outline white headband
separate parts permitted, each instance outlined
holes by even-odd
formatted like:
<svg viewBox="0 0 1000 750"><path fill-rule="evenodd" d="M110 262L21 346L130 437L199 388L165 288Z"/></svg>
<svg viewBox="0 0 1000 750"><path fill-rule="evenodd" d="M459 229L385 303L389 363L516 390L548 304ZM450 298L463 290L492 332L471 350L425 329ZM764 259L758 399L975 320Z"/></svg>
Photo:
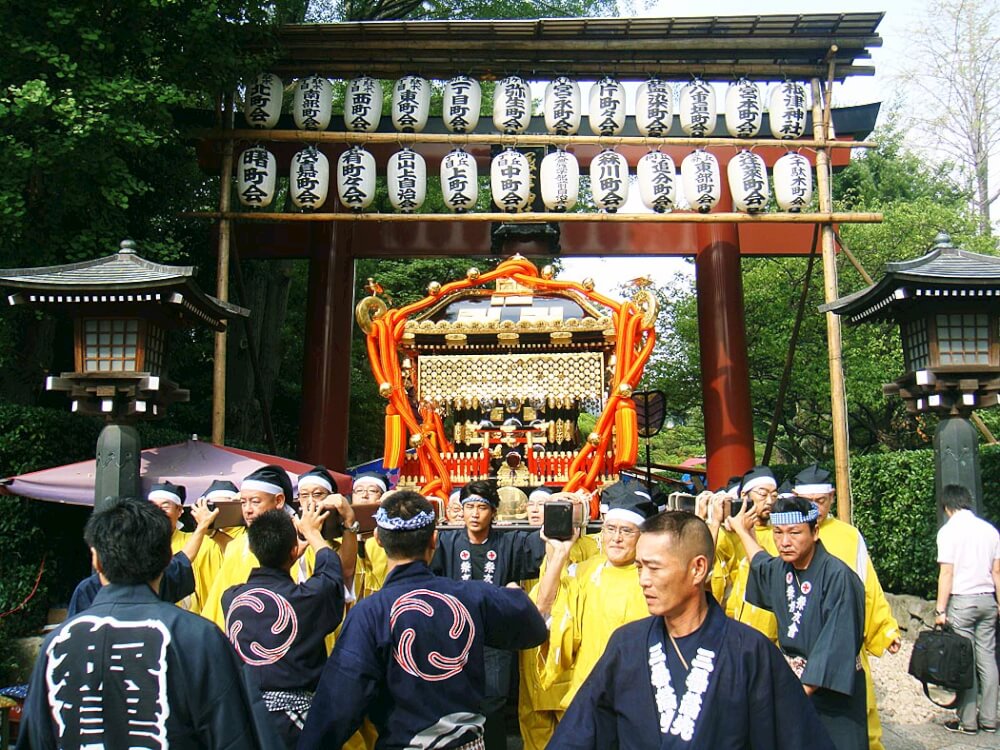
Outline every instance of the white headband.
<svg viewBox="0 0 1000 750"><path fill-rule="evenodd" d="M298 484L299 491L301 491L304 486L311 485L319 486L332 493L334 490L330 482L323 477L318 475L304 475L299 477Z"/></svg>
<svg viewBox="0 0 1000 750"><path fill-rule="evenodd" d="M231 490L223 489L216 489L203 496L205 500L216 501L231 501L237 497L239 494Z"/></svg>
<svg viewBox="0 0 1000 750"><path fill-rule="evenodd" d="M803 484L794 486L793 491L796 494L828 494L834 491L833 485L829 483L820 483L818 484Z"/></svg>
<svg viewBox="0 0 1000 750"><path fill-rule="evenodd" d="M547 500L552 497L552 493L545 490L539 488L532 491L528 496L528 500L531 501L536 499L543 500Z"/></svg>
<svg viewBox="0 0 1000 750"><path fill-rule="evenodd" d="M759 476L749 480L743 485L742 491L746 493L765 485L769 486L773 489L777 489L777 484L774 478L766 476Z"/></svg>
<svg viewBox="0 0 1000 750"><path fill-rule="evenodd" d="M362 476L355 479L353 484L353 488L356 488L361 485L368 484L373 485L379 488L384 492L387 491L387 486L382 480L372 476Z"/></svg>
<svg viewBox="0 0 1000 750"><path fill-rule="evenodd" d="M178 505L184 505L179 495L169 491L160 489L162 490L155 490L150 492L148 496L148 501L168 501Z"/></svg>
<svg viewBox="0 0 1000 750"><path fill-rule="evenodd" d="M284 494L284 490L281 486L261 480L245 479L241 486L241 490L258 491L262 491L273 495Z"/></svg>
<svg viewBox="0 0 1000 750"><path fill-rule="evenodd" d="M612 508L605 513L604 518L605 522L609 520L615 520L632 523L640 527L646 519L638 513L624 508Z"/></svg>

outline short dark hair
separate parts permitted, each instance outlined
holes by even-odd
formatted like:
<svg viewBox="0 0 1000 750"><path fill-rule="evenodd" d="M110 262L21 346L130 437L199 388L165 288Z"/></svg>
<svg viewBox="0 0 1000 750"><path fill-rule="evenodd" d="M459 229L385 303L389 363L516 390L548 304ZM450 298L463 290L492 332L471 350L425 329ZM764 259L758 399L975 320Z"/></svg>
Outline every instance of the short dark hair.
<svg viewBox="0 0 1000 750"><path fill-rule="evenodd" d="M686 550L690 555L684 563L701 554L707 558L709 571L713 568L715 547L708 525L700 518L689 511L669 510L659 513L645 520L640 527L641 533L659 533L671 535L675 542L673 546L679 550Z"/></svg>
<svg viewBox="0 0 1000 750"><path fill-rule="evenodd" d="M949 511L953 513L962 510L971 510L974 506L973 498L968 488L962 485L954 484L948 484L943 487L941 493L939 502L942 511Z"/></svg>
<svg viewBox="0 0 1000 750"><path fill-rule="evenodd" d="M161 575L172 558L171 541L173 530L171 521L157 506L145 500L115 497L101 510L93 513L87 522L84 531L84 538L88 546L95 550L104 577L112 584L135 585L151 582Z"/></svg>
<svg viewBox="0 0 1000 750"><path fill-rule="evenodd" d="M461 489L459 497L463 500L471 495L478 495L488 501L495 510L499 505L500 499L494 482L487 480L477 480L467 484Z"/></svg>
<svg viewBox="0 0 1000 750"><path fill-rule="evenodd" d="M811 501L802 497L796 496L789 498L780 498L776 500L771 509L772 520L775 514L791 512L798 512L807 517L814 505ZM815 518L808 522L810 529L815 530L819 518Z"/></svg>
<svg viewBox="0 0 1000 750"><path fill-rule="evenodd" d="M272 509L257 517L247 530L249 548L263 567L286 569L297 544L297 533L291 517L282 509Z"/></svg>
<svg viewBox="0 0 1000 750"><path fill-rule="evenodd" d="M397 560L408 560L421 558L429 546L435 530L435 523L421 528L409 530L390 530L378 526L378 538L388 557ZM387 495L380 506L390 518L410 519L422 512L435 513L430 502L418 492L411 490L397 490Z"/></svg>

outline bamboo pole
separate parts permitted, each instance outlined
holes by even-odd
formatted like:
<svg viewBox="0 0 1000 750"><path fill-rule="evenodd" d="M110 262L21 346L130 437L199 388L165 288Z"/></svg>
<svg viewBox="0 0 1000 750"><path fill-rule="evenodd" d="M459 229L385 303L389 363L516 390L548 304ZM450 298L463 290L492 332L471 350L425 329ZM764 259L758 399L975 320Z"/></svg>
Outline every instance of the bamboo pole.
<svg viewBox="0 0 1000 750"><path fill-rule="evenodd" d="M873 141L827 141L816 138L786 140L769 138L751 139L716 137L668 137L575 135L564 136L541 133L533 134L465 133L429 133L321 131L248 129L224 130L212 129L199 131L195 137L207 140L221 140L230 139L253 142L272 142L366 144L395 144L399 145L436 144L447 144L455 147L478 144L523 147L550 145L560 147L579 145L595 145L608 148L627 146L664 147L668 146L753 148L768 147L780 147L792 149L825 147L830 148L875 148L878 144Z"/></svg>
<svg viewBox="0 0 1000 750"><path fill-rule="evenodd" d="M432 214L363 213L275 212L202 212L181 212L181 217L247 222L372 222L379 223L448 222L535 223L577 223L582 222L605 223L765 223L784 224L788 223L811 224L835 222L843 224L858 223L879 223L883 221L882 213L835 213L831 212L748 214L733 212L700 214L692 212L657 213L559 213L537 212L511 213L496 212Z"/></svg>
<svg viewBox="0 0 1000 750"><path fill-rule="evenodd" d="M828 360L831 395L831 408L837 499L837 516L850 524L852 517L852 506L849 465L849 445L845 381L844 377L840 317L831 312L826 312L828 346ZM827 304L839 298L834 231L832 223L824 223L821 230L824 286L824 297ZM832 188L829 155L825 147L820 147L816 153L817 190L820 210L832 213ZM818 140L826 139L827 132L823 125L823 100L820 79L814 78L811 84L814 137Z"/></svg>
<svg viewBox="0 0 1000 750"><path fill-rule="evenodd" d="M216 297L222 301L228 301L229 293L229 253L231 237L230 203L231 199L231 180L233 165L233 139L227 138L223 143L222 163L220 173L219 225ZM212 421L212 442L217 445L224 445L225 439L226 393L227 332L224 330L215 334L214 351ZM232 129L234 120L235 101L231 94L223 97L222 102L224 127Z"/></svg>

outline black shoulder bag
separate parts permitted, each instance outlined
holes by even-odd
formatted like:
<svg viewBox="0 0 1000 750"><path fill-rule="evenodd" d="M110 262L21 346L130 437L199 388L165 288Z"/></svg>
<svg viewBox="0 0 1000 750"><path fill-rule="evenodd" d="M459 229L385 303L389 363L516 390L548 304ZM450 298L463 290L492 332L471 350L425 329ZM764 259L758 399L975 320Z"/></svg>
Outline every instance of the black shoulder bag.
<svg viewBox="0 0 1000 750"><path fill-rule="evenodd" d="M969 638L954 632L948 624L919 632L909 663L908 672L922 683L924 694L935 704L947 709L956 708L958 701L958 696L948 704L939 703L930 696L927 685L933 685L949 690L958 691L970 689L973 685L975 665L973 643Z"/></svg>

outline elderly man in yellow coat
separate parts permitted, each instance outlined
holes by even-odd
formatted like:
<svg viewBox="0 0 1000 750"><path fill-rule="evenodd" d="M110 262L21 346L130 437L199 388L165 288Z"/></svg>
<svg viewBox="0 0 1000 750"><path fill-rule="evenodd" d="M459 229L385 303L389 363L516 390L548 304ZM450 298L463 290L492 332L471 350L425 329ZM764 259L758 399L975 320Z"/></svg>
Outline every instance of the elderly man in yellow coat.
<svg viewBox="0 0 1000 750"><path fill-rule="evenodd" d="M617 483L604 490L601 499L604 516L601 553L576 565L574 570L568 569L573 542L548 541L546 559L547 569L540 581L536 604L543 616L551 615L549 642L542 645L539 657L544 666L541 671L541 687L546 690L562 679L572 669L569 687L561 701L561 709L567 707L600 658L612 633L620 626L648 616L645 597L639 584L635 558L641 523L658 512L658 508L645 491Z"/></svg>
<svg viewBox="0 0 1000 750"><path fill-rule="evenodd" d="M863 536L855 527L830 515L835 493L829 473L814 464L796 475L793 490L794 494L814 502L819 509L819 538L828 552L842 561L854 570L864 585L865 599L864 651L879 658L887 651L894 655L901 646L899 630L870 559ZM876 704L870 665L866 654L862 654L861 662L865 673L867 697L867 717L870 750L885 750L881 741L882 731Z"/></svg>

